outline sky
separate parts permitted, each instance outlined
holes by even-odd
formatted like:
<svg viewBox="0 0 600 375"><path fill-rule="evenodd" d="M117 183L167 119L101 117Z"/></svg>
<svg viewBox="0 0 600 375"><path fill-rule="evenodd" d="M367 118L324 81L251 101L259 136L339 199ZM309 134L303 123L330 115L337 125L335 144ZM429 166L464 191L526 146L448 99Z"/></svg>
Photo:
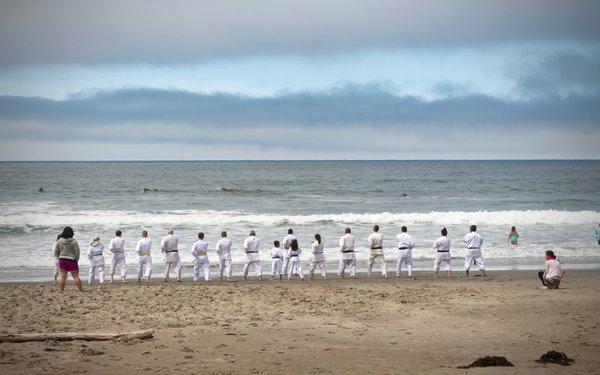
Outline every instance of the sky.
<svg viewBox="0 0 600 375"><path fill-rule="evenodd" d="M288 1L147 1L5 0L0 3L0 160L199 160L302 159L600 159L600 1L519 0L491 1L320 0Z"/></svg>

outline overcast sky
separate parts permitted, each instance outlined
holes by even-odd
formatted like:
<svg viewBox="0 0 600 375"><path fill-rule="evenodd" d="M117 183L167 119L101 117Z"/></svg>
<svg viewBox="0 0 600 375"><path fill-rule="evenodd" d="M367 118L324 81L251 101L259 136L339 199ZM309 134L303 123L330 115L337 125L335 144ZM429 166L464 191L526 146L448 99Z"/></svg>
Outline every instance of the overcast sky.
<svg viewBox="0 0 600 375"><path fill-rule="evenodd" d="M600 158L600 1L423 1L168 1L4 1L0 2L0 160L349 159L411 159Z"/></svg>

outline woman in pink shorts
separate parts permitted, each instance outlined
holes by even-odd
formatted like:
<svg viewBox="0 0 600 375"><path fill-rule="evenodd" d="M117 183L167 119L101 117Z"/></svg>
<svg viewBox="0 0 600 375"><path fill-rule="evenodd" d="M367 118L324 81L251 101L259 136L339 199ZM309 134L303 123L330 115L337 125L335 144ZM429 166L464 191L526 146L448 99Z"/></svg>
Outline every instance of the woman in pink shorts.
<svg viewBox="0 0 600 375"><path fill-rule="evenodd" d="M73 238L74 234L72 227L65 227L55 247L55 256L58 260L59 276L58 284L61 292L64 291L67 276L67 272L70 272L78 289L83 292L82 284L78 274L78 262L80 254L80 250L77 241Z"/></svg>

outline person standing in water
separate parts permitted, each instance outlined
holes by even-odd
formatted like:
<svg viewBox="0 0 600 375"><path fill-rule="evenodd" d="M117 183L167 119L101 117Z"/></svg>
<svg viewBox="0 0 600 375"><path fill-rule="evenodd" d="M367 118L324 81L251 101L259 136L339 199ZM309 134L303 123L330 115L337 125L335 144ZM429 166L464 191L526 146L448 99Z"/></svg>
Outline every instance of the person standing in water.
<svg viewBox="0 0 600 375"><path fill-rule="evenodd" d="M600 245L600 229L596 229L594 233L594 238L596 238L598 242L598 245ZM599 226L600 228L600 223Z"/></svg>
<svg viewBox="0 0 600 375"><path fill-rule="evenodd" d="M518 241L519 235L517 231L515 226L513 226L512 225L511 230L508 236L508 240L510 244L514 247L518 246Z"/></svg>

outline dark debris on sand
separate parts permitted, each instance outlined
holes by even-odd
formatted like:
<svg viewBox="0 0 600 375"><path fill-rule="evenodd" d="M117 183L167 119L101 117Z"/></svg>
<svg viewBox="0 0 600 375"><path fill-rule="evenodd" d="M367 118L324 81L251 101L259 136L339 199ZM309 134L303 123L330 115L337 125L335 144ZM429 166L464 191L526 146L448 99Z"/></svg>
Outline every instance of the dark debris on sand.
<svg viewBox="0 0 600 375"><path fill-rule="evenodd" d="M548 363L552 363L557 364L564 366L569 366L576 361L568 357L565 353L552 350L543 355L537 360L535 362L544 364Z"/></svg>
<svg viewBox="0 0 600 375"><path fill-rule="evenodd" d="M469 365L461 366L456 367L460 369L465 369L477 367L514 367L514 365L510 362L503 356L485 356L479 358Z"/></svg>

